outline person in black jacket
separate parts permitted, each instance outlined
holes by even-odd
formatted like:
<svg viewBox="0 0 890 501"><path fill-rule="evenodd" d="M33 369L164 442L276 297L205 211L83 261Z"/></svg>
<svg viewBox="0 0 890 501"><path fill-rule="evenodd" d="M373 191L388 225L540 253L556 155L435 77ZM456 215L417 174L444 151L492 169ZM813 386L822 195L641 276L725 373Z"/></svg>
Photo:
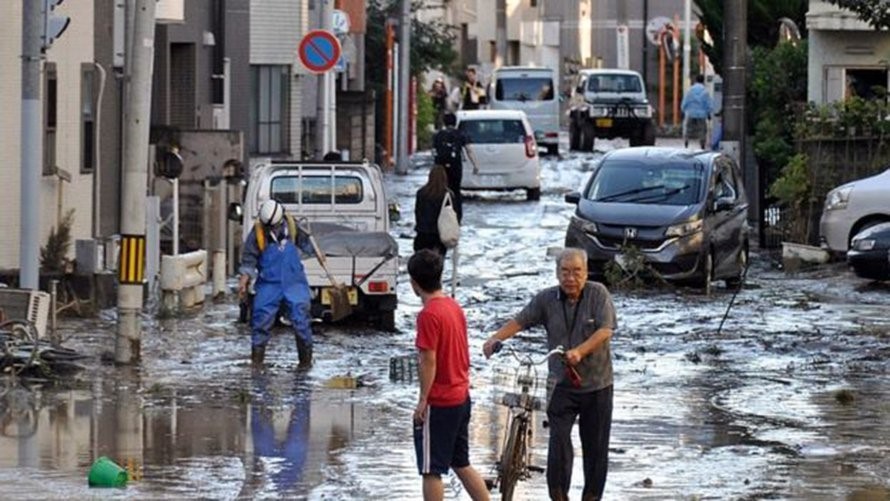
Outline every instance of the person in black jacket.
<svg viewBox="0 0 890 501"><path fill-rule="evenodd" d="M445 193L451 193L453 200L455 196L448 187L448 178L444 166L436 163L429 172L428 182L417 191L415 205L415 223L416 235L413 246L415 251L423 249L431 249L444 256L446 252L446 247L441 241L438 229L438 219Z"/></svg>

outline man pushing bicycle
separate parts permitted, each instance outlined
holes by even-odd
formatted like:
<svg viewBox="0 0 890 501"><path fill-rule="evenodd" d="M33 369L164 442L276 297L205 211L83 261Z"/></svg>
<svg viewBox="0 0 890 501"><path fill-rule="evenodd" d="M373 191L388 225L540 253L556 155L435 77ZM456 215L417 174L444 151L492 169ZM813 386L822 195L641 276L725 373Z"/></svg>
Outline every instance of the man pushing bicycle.
<svg viewBox="0 0 890 501"><path fill-rule="evenodd" d="M554 357L549 360L550 378L557 381L547 408L550 431L547 467L547 480L550 499L560 501L568 500L574 454L570 431L578 418L584 461L585 482L582 501L600 500L603 496L608 466L608 450L613 402L613 377L610 342L617 321L610 292L600 283L588 281L587 254L582 249L566 248L557 259L557 276L559 285L542 290L512 319L494 333L483 345L484 356L491 357L497 344L530 327L543 326L547 332L548 349L564 346L567 350L562 360Z"/></svg>

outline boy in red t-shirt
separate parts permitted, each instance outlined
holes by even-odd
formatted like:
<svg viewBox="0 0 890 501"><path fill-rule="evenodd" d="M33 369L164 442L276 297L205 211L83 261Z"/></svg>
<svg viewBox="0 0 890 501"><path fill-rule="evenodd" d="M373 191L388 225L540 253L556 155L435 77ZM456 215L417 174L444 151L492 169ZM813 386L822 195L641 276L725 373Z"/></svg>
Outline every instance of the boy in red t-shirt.
<svg viewBox="0 0 890 501"><path fill-rule="evenodd" d="M442 257L432 250L422 249L409 259L408 268L413 290L421 299L424 305L417 318L417 332L416 345L419 351L420 396L414 415L414 439L419 471L423 478L423 494L425 500L440 500L444 498L444 489L441 476L452 468L473 500L489 500L489 494L483 479L469 463L468 426L471 406L469 391L469 354L466 321L462 308L442 291L441 278L443 267Z"/></svg>

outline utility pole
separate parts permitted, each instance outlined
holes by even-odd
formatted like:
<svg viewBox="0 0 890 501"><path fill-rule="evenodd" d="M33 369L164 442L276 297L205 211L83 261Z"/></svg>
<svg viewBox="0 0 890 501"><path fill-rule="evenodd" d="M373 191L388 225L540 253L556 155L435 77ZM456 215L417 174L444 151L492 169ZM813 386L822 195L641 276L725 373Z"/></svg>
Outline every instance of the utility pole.
<svg viewBox="0 0 890 501"><path fill-rule="evenodd" d="M682 85L683 95L685 96L691 84L691 9L692 0L684 0L684 26L683 37L682 60ZM701 67L699 72L705 73Z"/></svg>
<svg viewBox="0 0 890 501"><path fill-rule="evenodd" d="M758 225L760 220L759 187L758 176L754 165L747 165L746 159L745 136L746 132L745 107L747 44L747 0L724 0L724 73L723 136L720 148L735 159L740 166L746 191L751 194L749 216Z"/></svg>
<svg viewBox="0 0 890 501"><path fill-rule="evenodd" d="M506 14L506 0L496 0L495 13L496 33L496 41L495 67L501 67L507 65L507 55Z"/></svg>
<svg viewBox="0 0 890 501"><path fill-rule="evenodd" d="M316 145L318 149L317 158L321 159L325 154L335 148L335 144L332 144L332 135L330 130L332 126L331 102L333 89L331 70L317 76L318 88ZM333 0L319 0L319 29L332 31L333 23Z"/></svg>
<svg viewBox="0 0 890 501"><path fill-rule="evenodd" d="M20 190L21 194L20 215L20 270L19 287L27 289L39 289L39 248L38 237L40 230L39 208L40 197L39 182L41 174L42 152L40 85L41 35L43 31L41 11L41 3L33 0L22 0L23 7L22 55L21 146L20 155L21 167Z"/></svg>
<svg viewBox="0 0 890 501"><path fill-rule="evenodd" d="M398 118L397 159L396 172L400 174L407 174L409 169L408 146L408 115L411 111L409 107L409 88L411 84L410 71L410 60L411 46L410 42L411 30L411 0L402 0L399 45L398 51L399 61L399 71L398 108L400 112Z"/></svg>
<svg viewBox="0 0 890 501"><path fill-rule="evenodd" d="M121 247L119 263L118 326L115 348L115 362L125 364L138 362L141 357L142 328L140 315L143 302L143 285L145 261L145 215L150 111L151 101L156 0L130 0L129 6L134 8L132 43L128 45L129 49L125 85L123 164L121 207Z"/></svg>

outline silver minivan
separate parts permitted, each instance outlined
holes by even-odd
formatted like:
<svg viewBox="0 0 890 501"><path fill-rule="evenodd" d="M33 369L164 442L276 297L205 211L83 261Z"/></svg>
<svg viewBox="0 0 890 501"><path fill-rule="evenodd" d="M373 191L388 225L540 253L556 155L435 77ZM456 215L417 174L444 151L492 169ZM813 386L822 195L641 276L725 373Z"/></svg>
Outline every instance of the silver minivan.
<svg viewBox="0 0 890 501"><path fill-rule="evenodd" d="M489 110L516 110L524 112L532 126L537 143L547 148L547 154L558 154L560 123L559 101L555 81L554 71L550 68L536 67L500 67L493 72L489 92Z"/></svg>

